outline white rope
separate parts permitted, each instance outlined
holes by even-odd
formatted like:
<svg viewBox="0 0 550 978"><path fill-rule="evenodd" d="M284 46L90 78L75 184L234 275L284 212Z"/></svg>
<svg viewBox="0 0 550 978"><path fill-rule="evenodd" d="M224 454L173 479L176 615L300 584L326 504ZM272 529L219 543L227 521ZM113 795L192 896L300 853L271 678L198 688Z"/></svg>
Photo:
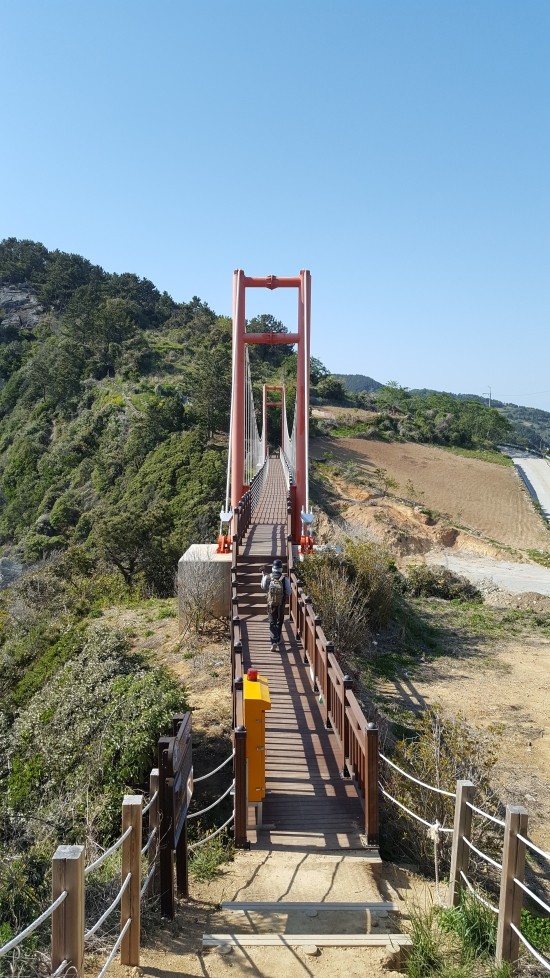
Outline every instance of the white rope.
<svg viewBox="0 0 550 978"><path fill-rule="evenodd" d="M38 918L25 928L22 932L0 948L0 957L2 957L21 943L52 915L55 911L64 901L68 895L68 891L64 890L54 902Z"/></svg>
<svg viewBox="0 0 550 978"><path fill-rule="evenodd" d="M158 788L154 793L147 805L142 809L142 815L145 815L150 809L157 798L159 793Z"/></svg>
<svg viewBox="0 0 550 978"><path fill-rule="evenodd" d="M486 900L478 893L470 882L467 878L463 871L461 869L460 875L463 879L466 885L469 890L477 900L489 909L494 913L498 915L499 911L491 903Z"/></svg>
<svg viewBox="0 0 550 978"><path fill-rule="evenodd" d="M193 777L193 784L195 785L200 782L209 778L220 770L231 761L235 754L235 751L233 750L229 757L217 767L205 775L201 776L197 778Z"/></svg>
<svg viewBox="0 0 550 978"><path fill-rule="evenodd" d="M517 838L531 849L544 858L550 861L550 854L542 850L529 840L518 833Z"/></svg>
<svg viewBox="0 0 550 978"><path fill-rule="evenodd" d="M55 971L51 976L51 978L60 978L60 977L68 966L68 960L64 959Z"/></svg>
<svg viewBox="0 0 550 978"><path fill-rule="evenodd" d="M381 790L382 794L407 813L430 829L435 830L437 825L437 831L440 833L452 833L454 829L442 827L438 822L434 823L430 823L409 809L392 796L385 790L380 782L378 782L379 789Z"/></svg>
<svg viewBox="0 0 550 978"><path fill-rule="evenodd" d="M380 752L379 753L379 757L401 774L415 783L434 792L454 798L456 798L456 793L435 787L421 781L411 775L400 768L392 761Z"/></svg>
<svg viewBox="0 0 550 978"><path fill-rule="evenodd" d="M127 888L131 879L131 873L128 873L125 880L113 902L93 926L85 933L84 938L86 940L93 936L118 905L120 903L122 896Z"/></svg>
<svg viewBox="0 0 550 978"><path fill-rule="evenodd" d="M132 922L131 919L128 919L117 940L111 952L97 978L103 978L119 949L125 934Z"/></svg>
<svg viewBox="0 0 550 978"><path fill-rule="evenodd" d="M141 850L141 855L145 855L150 848L155 838L158 833L157 826L152 831L147 841Z"/></svg>
<svg viewBox="0 0 550 978"><path fill-rule="evenodd" d="M528 896L539 904L546 912L550 914L550 907L544 902L523 883L523 882L516 878L514 878L514 883L518 885Z"/></svg>
<svg viewBox="0 0 550 978"><path fill-rule="evenodd" d="M474 852L481 858L496 868L497 870L502 871L502 865L480 850L476 848L472 842L463 835L463 842Z"/></svg>
<svg viewBox="0 0 550 978"><path fill-rule="evenodd" d="M187 815L188 821L192 819L197 818L202 815L214 808L218 804L230 793L234 786L235 782L233 780L230 785L226 791L215 801L209 806L201 810L201 811L190 814Z"/></svg>
<svg viewBox="0 0 550 978"><path fill-rule="evenodd" d="M149 872L148 876L146 878L140 891L140 900L144 897L150 883L152 879L155 874L157 867L155 863Z"/></svg>
<svg viewBox="0 0 550 978"><path fill-rule="evenodd" d="M209 841L215 837L234 820L234 811L229 819L213 833L207 836L203 839L193 844L188 846L188 850L192 851L202 845Z"/></svg>
<svg viewBox="0 0 550 978"><path fill-rule="evenodd" d="M545 969L550 971L550 962L535 949L528 941L517 927L510 921L510 926L514 931L522 942Z"/></svg>
<svg viewBox="0 0 550 978"><path fill-rule="evenodd" d="M505 822L495 817L490 815L481 809L468 802L466 802L467 807L484 818L489 820L502 827L505 827Z"/></svg>
<svg viewBox="0 0 550 978"><path fill-rule="evenodd" d="M122 836L118 839L116 843L107 850L94 862L84 869L84 875L86 876L102 865L109 856L119 849L124 841L132 831L132 826L129 826Z"/></svg>

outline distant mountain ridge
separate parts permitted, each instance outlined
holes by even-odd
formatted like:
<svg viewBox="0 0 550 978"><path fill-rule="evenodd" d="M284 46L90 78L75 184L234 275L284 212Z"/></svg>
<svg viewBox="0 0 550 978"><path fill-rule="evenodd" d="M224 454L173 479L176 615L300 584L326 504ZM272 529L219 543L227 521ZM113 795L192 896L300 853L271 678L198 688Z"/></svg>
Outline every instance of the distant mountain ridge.
<svg viewBox="0 0 550 978"><path fill-rule="evenodd" d="M514 427L514 433L523 443L526 439L530 447L538 451L550 449L550 413L541 409L528 407L492 399L491 406L500 411L508 418ZM333 375L343 383L347 390L353 393L365 392L370 393L378 390L385 385L368 376L359 374L347 375L343 374ZM456 399L473 401L487 405L488 399L477 394L468 394L437 391L425 388L423 389L411 389L411 393L418 395L428 395L432 393L444 393L451 397Z"/></svg>

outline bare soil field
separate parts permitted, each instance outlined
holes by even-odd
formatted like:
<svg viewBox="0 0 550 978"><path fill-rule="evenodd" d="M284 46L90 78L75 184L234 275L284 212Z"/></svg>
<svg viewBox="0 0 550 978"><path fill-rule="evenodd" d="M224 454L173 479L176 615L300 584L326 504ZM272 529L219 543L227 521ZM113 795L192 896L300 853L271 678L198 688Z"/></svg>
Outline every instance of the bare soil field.
<svg viewBox="0 0 550 978"><path fill-rule="evenodd" d="M320 438L312 440L311 458L326 458L329 452L337 463L353 462L365 479L374 478L376 469L382 469L399 483L393 491L396 495L417 503L444 516L453 524L472 530L498 545L525 551L532 549L550 550L550 531L535 510L527 492L514 468L456 455L441 448L413 443L387 443L382 441L347 438L330 439ZM363 493L363 501L355 494L355 501L359 503L368 499L369 493Z"/></svg>

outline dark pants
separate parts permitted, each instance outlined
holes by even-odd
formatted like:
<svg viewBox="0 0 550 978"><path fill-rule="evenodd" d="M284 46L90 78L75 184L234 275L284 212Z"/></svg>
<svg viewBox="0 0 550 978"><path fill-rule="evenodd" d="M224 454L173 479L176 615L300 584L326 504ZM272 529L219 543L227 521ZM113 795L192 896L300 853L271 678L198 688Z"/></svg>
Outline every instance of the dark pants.
<svg viewBox="0 0 550 978"><path fill-rule="evenodd" d="M281 631L284 618L284 605L281 606L268 614L269 629L270 639L273 644L278 644L281 639Z"/></svg>

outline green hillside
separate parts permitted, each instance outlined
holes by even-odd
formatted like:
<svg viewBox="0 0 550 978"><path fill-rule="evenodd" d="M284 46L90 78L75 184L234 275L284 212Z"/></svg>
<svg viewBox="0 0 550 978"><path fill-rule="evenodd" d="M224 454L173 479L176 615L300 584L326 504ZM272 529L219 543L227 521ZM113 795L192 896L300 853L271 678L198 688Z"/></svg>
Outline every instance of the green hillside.
<svg viewBox="0 0 550 978"><path fill-rule="evenodd" d="M515 445L527 447L537 452L550 450L550 412L539 409L522 406L493 399L490 406L510 422L510 427L506 432L506 438ZM348 392L354 395L363 395L363 403L376 409L380 402L376 395L381 389L399 385L384 385L367 376L337 374L337 378ZM451 401L473 402L489 408L487 398L474 394L458 394L425 389L413 389L407 392L414 398L423 398L427 401L436 398L446 399L447 404Z"/></svg>
<svg viewBox="0 0 550 978"><path fill-rule="evenodd" d="M149 657L129 652L128 637L107 624L102 612L108 607L151 604L153 618L174 612L162 599L173 598L177 561L191 542L215 541L225 493L231 376L231 323L196 296L181 304L136 274L110 274L80 256L49 250L40 244L11 238L0 243L0 916L3 938L48 902L48 864L57 843L98 839L103 846L119 830L120 802L126 787L145 786L159 733L165 732L171 716L185 708L185 691ZM279 381L296 367L289 345L254 349L252 358L258 404L263 380ZM261 316L248 325L253 330L285 330L272 316ZM269 419L280 432L280 417Z"/></svg>

